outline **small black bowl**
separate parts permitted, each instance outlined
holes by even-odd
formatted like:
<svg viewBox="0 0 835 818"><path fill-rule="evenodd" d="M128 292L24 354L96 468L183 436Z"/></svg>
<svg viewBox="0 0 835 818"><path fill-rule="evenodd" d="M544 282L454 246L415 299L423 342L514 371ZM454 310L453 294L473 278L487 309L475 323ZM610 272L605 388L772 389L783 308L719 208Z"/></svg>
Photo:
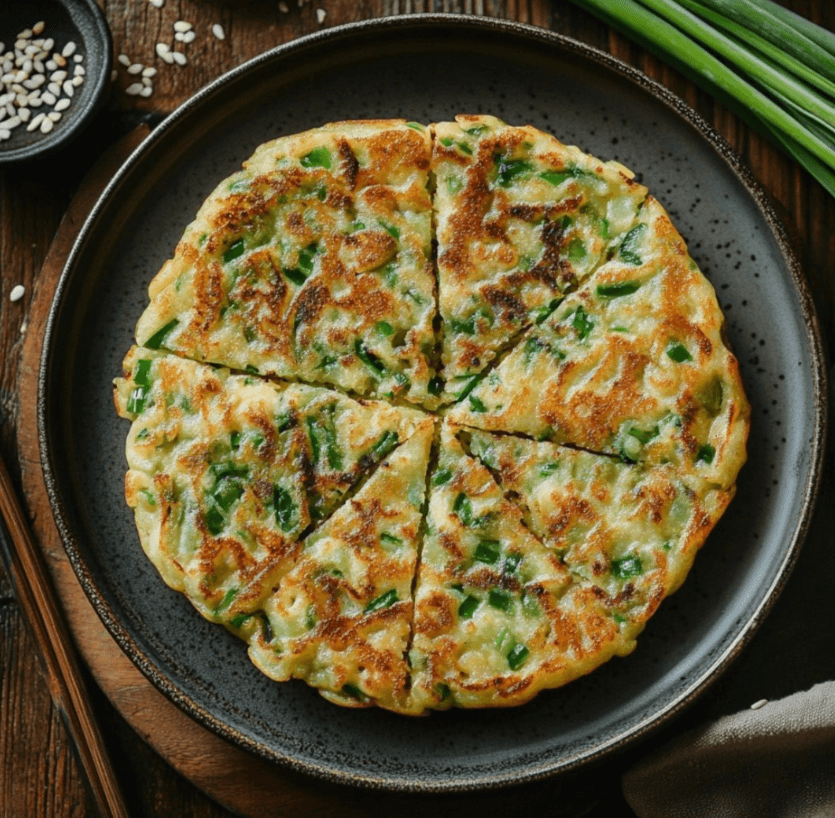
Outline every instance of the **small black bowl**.
<svg viewBox="0 0 835 818"><path fill-rule="evenodd" d="M13 48L19 32L29 29L39 21L44 21L45 25L41 38L54 38L58 53L70 40L76 43L76 53L84 56L85 82L77 88L69 106L51 131L45 135L38 129L27 131L25 122L14 129L10 138L0 142L0 165L33 158L55 150L65 145L79 134L105 99L109 88L113 60L111 33L102 12L93 0L38 0L34 2L6 4L0 17L0 42L4 43L6 51ZM31 109L33 117L44 108ZM69 73L71 78L74 63L70 60Z"/></svg>

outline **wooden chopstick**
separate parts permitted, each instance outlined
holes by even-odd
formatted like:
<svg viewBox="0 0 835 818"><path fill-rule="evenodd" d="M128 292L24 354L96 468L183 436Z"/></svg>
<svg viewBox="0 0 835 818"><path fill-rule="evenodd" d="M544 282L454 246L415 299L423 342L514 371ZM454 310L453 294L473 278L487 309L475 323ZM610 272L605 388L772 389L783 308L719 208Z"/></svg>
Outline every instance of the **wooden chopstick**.
<svg viewBox="0 0 835 818"><path fill-rule="evenodd" d="M97 809L102 818L128 818L128 813L89 701L69 633L59 610L52 586L39 551L22 511L5 464L0 455L0 550L18 601L40 648L48 678L51 696L63 718L73 739Z"/></svg>

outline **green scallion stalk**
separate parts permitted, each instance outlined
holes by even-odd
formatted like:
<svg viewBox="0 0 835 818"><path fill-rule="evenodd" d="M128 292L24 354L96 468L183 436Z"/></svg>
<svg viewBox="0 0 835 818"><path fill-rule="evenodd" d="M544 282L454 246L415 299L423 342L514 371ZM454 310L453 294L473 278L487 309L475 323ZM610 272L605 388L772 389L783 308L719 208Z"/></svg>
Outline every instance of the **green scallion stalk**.
<svg viewBox="0 0 835 818"><path fill-rule="evenodd" d="M714 96L750 126L771 139L799 162L835 196L835 150L830 139L824 138L819 129L809 126L810 111L804 119L781 102L780 93L767 84L768 92L762 90L666 19L644 6L663 7L680 22L695 17L673 0L644 0L645 6L634 0L618 0L617 4L605 0L572 0L631 38ZM821 58L819 52L825 48L809 49L804 42L802 49L785 49L815 71ZM697 0L715 11L742 0ZM756 29L758 35L773 42L773 25L768 21ZM754 72L758 62L765 63L764 57L749 50L747 64ZM754 5L774 11L767 0L743 0L747 9ZM748 49L745 43L725 38L737 53ZM810 41L788 22L782 36L788 37L792 31ZM802 85L801 81L789 76L784 74L784 89L791 84ZM815 54L813 65L803 59L809 53ZM709 26L702 20L700 30ZM808 32L810 23L800 27ZM742 26L749 22L748 18L742 18ZM781 96L793 98L794 92ZM807 94L814 94L811 88L806 88ZM817 39L829 41L823 35Z"/></svg>
<svg viewBox="0 0 835 818"><path fill-rule="evenodd" d="M771 0L757 0L757 5L813 42L831 54L835 56L835 35L810 21L788 10Z"/></svg>

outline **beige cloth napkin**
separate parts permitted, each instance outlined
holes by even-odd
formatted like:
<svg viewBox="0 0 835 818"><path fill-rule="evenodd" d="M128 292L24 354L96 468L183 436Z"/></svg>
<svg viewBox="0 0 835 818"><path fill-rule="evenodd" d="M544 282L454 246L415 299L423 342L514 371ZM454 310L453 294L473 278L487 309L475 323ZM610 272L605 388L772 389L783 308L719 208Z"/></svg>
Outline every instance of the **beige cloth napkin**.
<svg viewBox="0 0 835 818"><path fill-rule="evenodd" d="M835 682L826 682L800 693L728 716L680 736L643 759L623 777L623 789L626 799L640 818L835 818Z"/></svg>

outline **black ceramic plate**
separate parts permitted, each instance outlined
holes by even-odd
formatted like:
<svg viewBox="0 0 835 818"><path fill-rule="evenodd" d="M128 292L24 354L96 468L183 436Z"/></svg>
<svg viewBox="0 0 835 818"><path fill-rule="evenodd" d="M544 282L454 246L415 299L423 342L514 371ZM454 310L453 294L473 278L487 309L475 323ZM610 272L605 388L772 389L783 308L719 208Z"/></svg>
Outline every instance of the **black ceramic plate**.
<svg viewBox="0 0 835 818"><path fill-rule="evenodd" d="M815 318L800 274L765 198L724 144L681 102L640 74L605 55L543 30L469 17L400 17L333 29L273 50L209 85L159 127L112 181L85 227L56 294L44 348L39 419L47 479L56 519L81 582L113 636L157 687L204 725L263 756L333 779L390 789L459 790L530 780L576 767L622 746L668 719L705 688L740 650L782 587L805 530L818 481L825 414L822 358ZM206 195L262 141L334 120L401 116L425 122L447 119L460 112L491 112L513 123L530 123L603 158L616 158L635 170L668 209L719 294L753 409L749 462L740 475L737 498L710 538L684 588L662 605L629 658L614 660L590 676L510 711L446 712L414 720L375 710L346 710L329 704L302 682L273 684L249 663L243 643L200 618L183 596L167 589L143 554L123 494L125 422L112 411L111 386L147 298L146 287Z"/></svg>

